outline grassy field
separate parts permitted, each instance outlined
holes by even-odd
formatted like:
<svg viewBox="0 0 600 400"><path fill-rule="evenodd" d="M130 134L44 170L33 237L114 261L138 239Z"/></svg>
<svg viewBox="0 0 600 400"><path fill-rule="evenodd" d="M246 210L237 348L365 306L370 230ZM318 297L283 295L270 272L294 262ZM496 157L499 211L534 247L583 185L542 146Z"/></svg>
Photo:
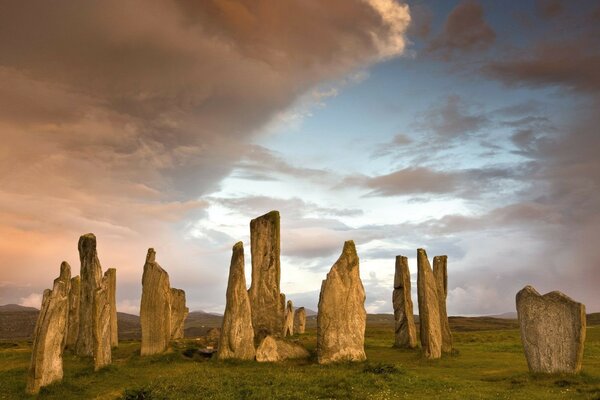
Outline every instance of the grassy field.
<svg viewBox="0 0 600 400"><path fill-rule="evenodd" d="M318 366L314 359L276 364L261 364L253 362L225 362L186 356L194 345L194 339L175 344L172 352L161 356L140 358L138 341L123 342L113 354L113 365L97 373L93 372L91 360L83 360L71 355L65 355L65 377L63 382L43 389L39 397L45 399L248 399L409 399L430 398L457 399L600 399L600 326L588 327L583 372L578 376L533 376L528 373L517 330L511 329L454 333L457 354L434 361L423 360L418 352L391 348L393 333L389 325L370 325L367 329L366 347L368 362L361 363ZM30 398L23 394L30 355L30 343L5 341L0 343L0 399ZM314 355L315 331L311 330L299 338Z"/></svg>

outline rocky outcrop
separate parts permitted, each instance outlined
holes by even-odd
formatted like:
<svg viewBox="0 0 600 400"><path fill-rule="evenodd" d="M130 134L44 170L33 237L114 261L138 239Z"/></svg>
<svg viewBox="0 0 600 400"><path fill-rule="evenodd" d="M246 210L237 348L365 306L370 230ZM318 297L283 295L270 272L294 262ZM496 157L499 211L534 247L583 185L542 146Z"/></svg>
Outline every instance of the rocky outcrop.
<svg viewBox="0 0 600 400"><path fill-rule="evenodd" d="M95 292L99 285L102 278L102 269L98 257L96 247L96 238L94 234L88 233L80 237L78 245L81 266L80 273L81 284L80 291L79 329L76 347L76 353L81 356L93 356L93 305Z"/></svg>
<svg viewBox="0 0 600 400"><path fill-rule="evenodd" d="M300 334L301 334L305 333L306 319L306 312L304 307L301 307L296 310L295 309L294 318L294 332Z"/></svg>
<svg viewBox="0 0 600 400"><path fill-rule="evenodd" d="M30 394L35 394L39 392L40 388L63 378L63 352L66 342L66 337L69 309L69 297L71 278L70 264L63 262L60 268L60 276L54 280L53 289L44 291L42 304L35 328L30 366L27 379L26 392Z"/></svg>
<svg viewBox="0 0 600 400"><path fill-rule="evenodd" d="M142 335L141 346L141 355L143 356L161 353L167 350L171 336L171 295L169 277L167 273L155 260L156 253L151 247L147 254L142 280L142 294L140 312L140 319Z"/></svg>
<svg viewBox="0 0 600 400"><path fill-rule="evenodd" d="M221 360L235 358L233 359L251 360L255 358L254 337L254 332L252 324L252 318L250 301L246 286L244 267L244 251L242 242L238 242L233 246L227 290L226 295L226 306L223 318L217 358Z"/></svg>
<svg viewBox="0 0 600 400"><path fill-rule="evenodd" d="M413 304L411 296L411 289L410 274L407 257L401 256L397 256L395 266L394 288L392 297L395 322L395 339L394 346L405 348L415 348L417 345L417 338L413 310Z"/></svg>
<svg viewBox="0 0 600 400"><path fill-rule="evenodd" d="M277 362L289 359L302 359L307 358L311 355L301 344L274 337L269 335L262 340L256 351L256 360L259 362Z"/></svg>
<svg viewBox="0 0 600 400"><path fill-rule="evenodd" d="M171 288L171 339L175 340L184 338L184 324L187 317L189 313L189 309L186 306L186 298L185 291L180 289Z"/></svg>
<svg viewBox="0 0 600 400"><path fill-rule="evenodd" d="M523 346L529 369L532 373L577 373L581 370L586 332L586 314L584 305L557 291L550 292L542 296L532 286L527 286L516 294L516 304Z"/></svg>
<svg viewBox="0 0 600 400"><path fill-rule="evenodd" d="M353 241L347 241L339 258L332 267L326 278L322 283L318 307L317 328L317 347L318 363L323 364L340 361L362 361L366 359L364 348L364 338L366 325L365 292L359 275L359 260Z"/></svg>
<svg viewBox="0 0 600 400"><path fill-rule="evenodd" d="M438 299L438 307L440 318L440 327L442 339L441 350L445 353L452 353L453 343L447 312L446 302L447 298L447 255L442 256L435 256L433 260L433 273L436 283Z"/></svg>
<svg viewBox="0 0 600 400"><path fill-rule="evenodd" d="M71 279L69 297L69 309L67 330L66 347L70 349L74 349L77 341L79 329L80 289L80 276L76 276Z"/></svg>
<svg viewBox="0 0 600 400"><path fill-rule="evenodd" d="M118 324L117 319L116 296L116 269L112 268L109 268L104 275L107 280L107 292L108 298L110 305L110 341L112 347L118 347Z"/></svg>
<svg viewBox="0 0 600 400"><path fill-rule="evenodd" d="M286 309L284 323L283 332L282 337L291 336L294 334L294 311L293 304L291 300L288 300Z"/></svg>
<svg viewBox="0 0 600 400"><path fill-rule="evenodd" d="M111 295L110 290L111 273L106 272L94 294L93 311L93 347L94 369L96 371L111 363L111 318L112 310L110 297Z"/></svg>
<svg viewBox="0 0 600 400"><path fill-rule="evenodd" d="M425 357L429 359L436 359L441 357L442 335L441 336L439 305L436 282L426 253L424 249L417 249L418 275L417 279L418 293L418 301L420 328L420 334L421 344Z"/></svg>
<svg viewBox="0 0 600 400"><path fill-rule="evenodd" d="M249 291L249 295L252 313L252 322L256 341L268 335L280 335L282 324L282 315L283 309L280 302L280 216L278 211L272 211L267 214L252 220L250 226L252 269L252 281Z"/></svg>

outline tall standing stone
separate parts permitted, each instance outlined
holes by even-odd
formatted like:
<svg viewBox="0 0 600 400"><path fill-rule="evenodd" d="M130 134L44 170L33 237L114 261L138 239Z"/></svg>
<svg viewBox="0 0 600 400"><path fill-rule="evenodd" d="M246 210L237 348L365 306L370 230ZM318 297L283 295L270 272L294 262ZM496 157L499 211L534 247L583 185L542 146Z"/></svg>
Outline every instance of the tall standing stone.
<svg viewBox="0 0 600 400"><path fill-rule="evenodd" d="M438 306L440 318L440 327L442 338L442 344L441 348L442 352L447 353L452 352L453 345L453 341L448 318L446 302L447 298L447 255L435 256L433 260L433 273L436 283L438 295Z"/></svg>
<svg viewBox="0 0 600 400"><path fill-rule="evenodd" d="M586 332L586 317L585 306L558 291L554 291L541 296L532 286L527 286L516 294L516 304L523 346L529 369L532 373L577 373L581 370Z"/></svg>
<svg viewBox="0 0 600 400"><path fill-rule="evenodd" d="M39 392L40 388L63 378L63 351L65 346L69 309L69 298L71 274L69 263L63 262L60 268L60 276L54 281L52 290L48 289L44 291L42 304L35 328L31 361L27 379L26 392L30 394L35 394Z"/></svg>
<svg viewBox="0 0 600 400"><path fill-rule="evenodd" d="M185 291L181 289L171 288L171 339L175 340L179 339L183 339L184 335L184 324L187 317L189 313L189 309L186 306L186 298Z"/></svg>
<svg viewBox="0 0 600 400"><path fill-rule="evenodd" d="M406 348L415 348L417 345L417 338L413 310L413 305L411 295L411 289L410 274L407 257L401 256L396 256L393 297L392 295L395 323L395 339L394 346Z"/></svg>
<svg viewBox="0 0 600 400"><path fill-rule="evenodd" d="M116 268L110 268L106 271L104 276L109 280L107 281L108 287L108 297L110 304L110 341L112 347L118 347L118 324L117 319L116 296Z"/></svg>
<svg viewBox="0 0 600 400"><path fill-rule="evenodd" d="M103 367L110 364L112 360L111 351L111 338L112 334L111 319L112 314L110 280L111 282L111 273L106 272L94 294L93 313L93 348L94 368L96 372Z"/></svg>
<svg viewBox="0 0 600 400"><path fill-rule="evenodd" d="M80 291L79 324L79 329L76 347L76 353L81 356L93 356L93 305L95 292L99 285L102 278L102 269L98 257L96 247L96 238L94 234L88 233L80 237L78 245L81 267L80 272L81 286Z"/></svg>
<svg viewBox="0 0 600 400"><path fill-rule="evenodd" d="M318 363L323 364L340 361L362 361L366 359L364 348L364 338L366 325L365 292L360 278L359 267L359 260L353 241L347 241L339 258L332 267L326 278L322 283L318 307L317 326L317 349Z"/></svg>
<svg viewBox="0 0 600 400"><path fill-rule="evenodd" d="M294 332L301 334L305 333L306 317L306 312L304 307L300 307L295 311L294 316Z"/></svg>
<svg viewBox="0 0 600 400"><path fill-rule="evenodd" d="M246 286L244 267L244 251L242 242L238 242L233 246L227 290L226 295L226 306L223 318L218 350L217 354L217 358L221 360L235 358L233 359L251 360L255 358L254 337L254 333L252 322L251 306L249 297Z"/></svg>
<svg viewBox="0 0 600 400"><path fill-rule="evenodd" d="M441 332L440 323L439 303L438 299L436 282L426 253L424 249L417 249L418 275L417 281L418 291L418 301L421 345L423 349L425 357L429 359L436 359L441 357L442 336Z"/></svg>
<svg viewBox="0 0 600 400"><path fill-rule="evenodd" d="M256 340L260 340L267 335L281 335L283 309L280 302L280 216L278 211L272 211L251 221L250 226L252 269L252 280L249 292L252 315L252 322Z"/></svg>
<svg viewBox="0 0 600 400"><path fill-rule="evenodd" d="M66 347L70 349L74 349L77 341L79 329L79 318L80 296L80 276L76 276L71 279L69 295L69 309L67 331Z"/></svg>
<svg viewBox="0 0 600 400"><path fill-rule="evenodd" d="M140 312L140 319L142 335L141 348L141 355L143 356L161 353L167 350L171 336L171 295L169 277L167 273L155 260L156 253L153 248L149 248L147 255L142 280L142 294Z"/></svg>
<svg viewBox="0 0 600 400"><path fill-rule="evenodd" d="M283 337L290 336L292 336L294 332L294 311L293 304L291 300L288 300L286 309L285 314L283 333Z"/></svg>

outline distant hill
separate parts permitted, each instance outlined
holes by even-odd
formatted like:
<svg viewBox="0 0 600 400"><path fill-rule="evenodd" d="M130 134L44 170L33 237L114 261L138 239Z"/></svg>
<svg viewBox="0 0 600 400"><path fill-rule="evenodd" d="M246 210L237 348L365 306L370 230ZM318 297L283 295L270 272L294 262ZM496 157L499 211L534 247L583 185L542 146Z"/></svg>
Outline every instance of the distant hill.
<svg viewBox="0 0 600 400"><path fill-rule="evenodd" d="M14 312L31 311L38 312L39 310L33 307L29 307L23 306L16 304L8 304L0 306L0 313L7 312Z"/></svg>
<svg viewBox="0 0 600 400"><path fill-rule="evenodd" d="M489 317L503 319L517 319L517 313L515 312L506 312L501 314L488 316Z"/></svg>

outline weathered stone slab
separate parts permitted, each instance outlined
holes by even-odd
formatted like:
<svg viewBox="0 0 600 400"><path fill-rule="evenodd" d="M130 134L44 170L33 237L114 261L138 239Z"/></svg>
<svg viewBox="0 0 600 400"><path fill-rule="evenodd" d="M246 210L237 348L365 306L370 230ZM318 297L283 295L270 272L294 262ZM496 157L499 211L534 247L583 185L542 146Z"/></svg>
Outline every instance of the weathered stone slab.
<svg viewBox="0 0 600 400"><path fill-rule="evenodd" d="M577 373L581 371L586 331L586 319L585 306L573 300L559 291L554 291L541 296L532 286L527 286L516 294L516 303L521 333L521 338L529 369L532 373Z"/></svg>
<svg viewBox="0 0 600 400"><path fill-rule="evenodd" d="M112 359L111 352L111 313L110 287L111 273L106 272L95 292L93 306L93 348L94 370L97 371L107 365L111 364Z"/></svg>
<svg viewBox="0 0 600 400"><path fill-rule="evenodd" d="M306 312L304 307L300 307L295 311L294 316L294 332L301 334L305 333L306 319Z"/></svg>
<svg viewBox="0 0 600 400"><path fill-rule="evenodd" d="M395 339L394 346L405 348L415 348L417 345L417 338L413 310L413 304L411 296L411 289L410 274L407 257L401 256L397 256L395 266L394 288L392 297L393 303L395 323Z"/></svg>
<svg viewBox="0 0 600 400"><path fill-rule="evenodd" d="M80 273L81 285L80 290L79 329L76 347L76 353L81 356L93 356L93 304L95 291L99 285L102 278L102 269L98 257L96 247L96 238L94 234L88 233L80 237L78 247L81 265Z"/></svg>
<svg viewBox="0 0 600 400"><path fill-rule="evenodd" d="M439 302L437 292L437 285L426 253L424 249L417 249L418 275L417 281L418 291L418 300L421 344L425 357L429 359L436 359L441 357L442 336L440 326Z"/></svg>
<svg viewBox="0 0 600 400"><path fill-rule="evenodd" d="M252 220L250 224L252 267L252 281L249 291L252 314L252 320L255 336L257 341L268 335L280 335L282 328L283 309L280 302L280 216L278 211L272 211L267 214Z"/></svg>
<svg viewBox="0 0 600 400"><path fill-rule="evenodd" d="M238 242L233 246L232 253L226 298L226 306L223 318L217 358L222 360L232 358L246 360L251 360L255 358L254 337L250 301L246 286L244 267L244 251L242 242Z"/></svg>
<svg viewBox="0 0 600 400"><path fill-rule="evenodd" d="M70 266L64 261L60 268L60 276L54 280L53 289L44 291L43 299L34 334L32 353L30 366L27 379L26 392L30 394L36 394L43 387L53 382L63 380L63 352L66 342L66 337L69 309L69 298L71 275Z"/></svg>
<svg viewBox="0 0 600 400"><path fill-rule="evenodd" d="M79 329L79 323L80 291L80 284L81 286L80 276L76 276L71 279L69 298L69 306L68 323L67 332L66 347L70 349L74 349L77 341Z"/></svg>
<svg viewBox="0 0 600 400"><path fill-rule="evenodd" d="M184 324L187 317L189 313L189 309L186 306L186 298L185 291L180 289L171 288L171 339L175 340L184 338Z"/></svg>
<svg viewBox="0 0 600 400"><path fill-rule="evenodd" d="M169 278L168 274L155 260L156 253L153 248L149 248L147 255L142 280L142 294L140 312L140 319L142 335L141 348L141 355L143 356L161 353L167 350L171 336L171 295Z"/></svg>
<svg viewBox="0 0 600 400"><path fill-rule="evenodd" d="M294 311L293 304L291 300L288 300L286 309L285 314L284 326L283 331L283 337L290 336L292 336L294 332Z"/></svg>
<svg viewBox="0 0 600 400"><path fill-rule="evenodd" d="M323 364L340 361L362 361L366 359L364 348L364 338L366 325L365 292L360 278L359 267L359 260L353 241L347 241L339 258L332 267L326 278L322 283L318 307L317 328L317 347L318 363Z"/></svg>
<svg viewBox="0 0 600 400"><path fill-rule="evenodd" d="M259 362L277 362L289 359L300 359L309 358L310 354L301 344L274 337L269 335L262 340L256 351L256 360Z"/></svg>
<svg viewBox="0 0 600 400"><path fill-rule="evenodd" d="M108 280L107 292L110 305L110 341L112 347L118 347L118 323L117 319L116 296L116 268L109 268L104 275Z"/></svg>
<svg viewBox="0 0 600 400"><path fill-rule="evenodd" d="M448 318L446 305L448 280L447 275L447 255L442 256L435 256L433 260L433 273L436 283L438 295L438 306L440 317L440 327L442 338L442 343L441 350L445 353L452 353L453 341Z"/></svg>

